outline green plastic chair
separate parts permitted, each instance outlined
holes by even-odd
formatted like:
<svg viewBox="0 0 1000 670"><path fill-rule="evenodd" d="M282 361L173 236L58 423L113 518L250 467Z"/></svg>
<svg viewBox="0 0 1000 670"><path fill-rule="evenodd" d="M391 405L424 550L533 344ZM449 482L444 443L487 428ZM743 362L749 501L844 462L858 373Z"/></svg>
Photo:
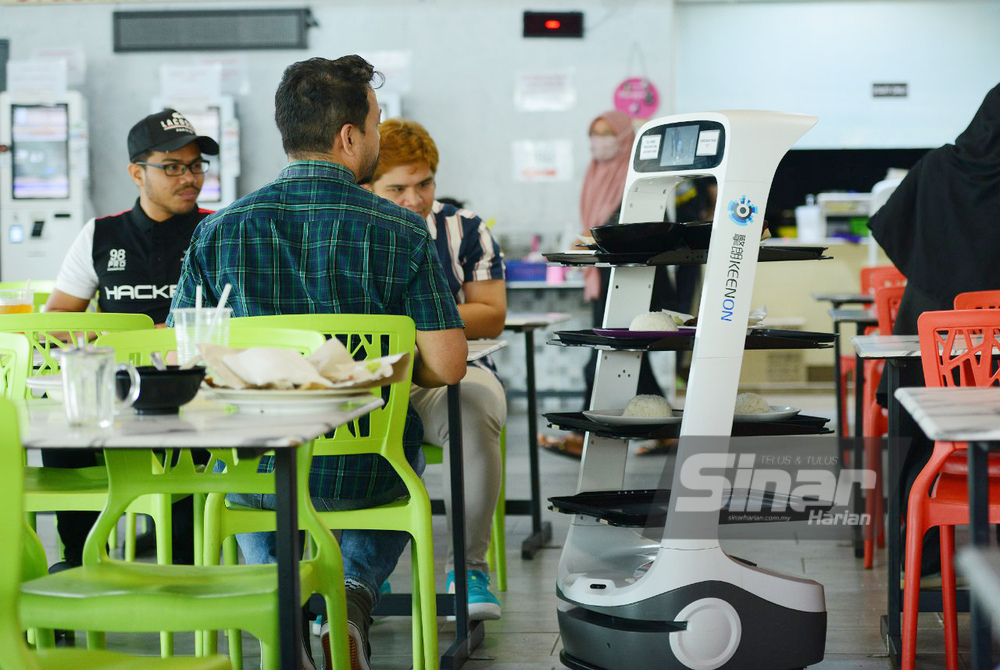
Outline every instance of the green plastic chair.
<svg viewBox="0 0 1000 670"><path fill-rule="evenodd" d="M176 331L171 328L162 328L147 332L122 332L106 334L98 338L96 345L114 349L117 362L129 362L137 366L152 364L151 355L154 351L165 357L169 352L176 351ZM252 334L236 333L230 336L228 345L234 348L246 348L260 346L276 346L293 349L307 356L324 343L325 338L316 332L288 329L267 328L258 330ZM164 506L162 500L155 500L151 510L142 510L143 499L128 509L126 516L126 528L124 558L131 561L135 559L136 523L136 514L146 514L155 518L163 518L165 523L153 525L160 559L159 547L165 547L163 563L172 563L172 536L169 525L171 516L170 504ZM195 564L201 564L201 549L203 542L201 535L204 501L202 497L196 495L194 532Z"/></svg>
<svg viewBox="0 0 1000 670"><path fill-rule="evenodd" d="M135 365L152 365L151 354L155 351L165 357L170 351L177 351L176 331L172 328L158 328L150 332L131 332L109 333L98 338L95 345L115 349L115 359L120 363L131 363ZM310 331L275 328L263 328L248 337L239 332L229 337L229 347L244 348L265 346L293 349L304 355L310 354L322 345L325 340L322 335ZM151 510L144 510L141 506L143 500L139 500L126 514L124 555L126 560L135 561L136 514L145 514L154 518L163 518L165 523L153 525L156 533L157 557L159 561L160 546L165 547L163 563L171 563L173 554L172 539L169 526L171 515L170 505L163 506L163 500L155 500ZM201 537L204 500L196 496L194 532L195 565L201 565L201 549L203 541Z"/></svg>
<svg viewBox="0 0 1000 670"><path fill-rule="evenodd" d="M8 333L0 332L0 397L8 399L19 398L24 398L26 390L26 381L31 365L31 346L26 336L18 333Z"/></svg>
<svg viewBox="0 0 1000 670"><path fill-rule="evenodd" d="M176 461L170 456L157 468L150 450L138 449L104 450L110 483L108 502L84 547L83 566L33 580L22 584L21 622L25 627L88 630L88 647L104 647L105 632L201 631L237 627L250 632L261 641L262 667L268 670L279 668L276 565L230 566L185 566L127 562L111 559L105 546L112 527L135 499L153 492L174 495L236 492L274 494L274 475L257 473L260 457L248 458L236 449L211 449L215 461L225 464L223 473L194 465L189 449L179 451ZM332 629L335 633L332 650L337 668L349 668L342 560L336 541L317 515L307 494L312 443L297 449L300 520L316 548L311 557L300 562L301 598L303 605L313 592L325 596Z"/></svg>
<svg viewBox="0 0 1000 670"><path fill-rule="evenodd" d="M498 502L495 509L492 522L490 547L487 553L487 559L490 569L497 575L497 587L500 592L507 592L507 580L505 550L505 471L501 483ZM443 464L443 450L442 446L425 443L422 445L427 465ZM505 468L506 460L506 426L501 431L500 440L501 460Z"/></svg>
<svg viewBox="0 0 1000 670"><path fill-rule="evenodd" d="M415 669L438 667L436 611L431 510L426 489L405 458L402 439L409 398L411 373L405 379L381 390L385 405L367 416L366 421L340 427L331 438L317 439L315 449L316 456L377 453L388 461L400 476L408 491L408 497L383 506L348 511L318 512L327 528L405 531L410 534L413 567L412 600L412 656ZM231 334L241 329L274 326L314 330L329 336L339 336L357 361L400 352L414 353L416 328L409 317L393 315L354 315L302 314L235 318L230 321ZM223 496L209 496L206 505L206 558L218 556L221 538L230 538L237 533L274 530L274 515L225 503ZM232 563L236 559L235 541L233 537L223 559Z"/></svg>
<svg viewBox="0 0 1000 670"><path fill-rule="evenodd" d="M82 333L87 338L109 332L135 330L152 330L154 324L148 316L127 314L60 313L0 315L0 333L19 333L26 336L31 346L29 366L38 358L39 366L33 373L39 375L59 373L59 364L51 352L74 345L59 339L69 332L71 340ZM35 513L45 511L100 511L105 505L107 493L107 476L103 465L85 468L25 467L25 505L32 527L35 523ZM32 398L26 387L22 387L18 396Z"/></svg>
<svg viewBox="0 0 1000 670"><path fill-rule="evenodd" d="M36 535L23 521L23 505L22 450L19 438L17 411L9 401L0 399L0 503L5 513L0 516L0 536L4 543L4 551L0 552L0 614L0 656L5 670L127 670L223 670L231 667L227 658L220 656L196 659L157 659L132 657L113 652L70 649L49 649L35 653L25 644L19 619L20 590L23 579L39 577L46 572L44 552Z"/></svg>
<svg viewBox="0 0 1000 670"><path fill-rule="evenodd" d="M124 558L129 561L135 561L136 529L137 514L145 514L153 518L158 564L172 564L172 503L183 496L151 495L136 500L126 511ZM161 328L150 331L139 331L108 333L98 338L95 345L114 349L117 362L129 362L135 365L152 365L151 353L155 351L164 356L177 349L175 329ZM307 355L323 344L326 339L317 332L287 329L263 328L250 333L235 333L229 337L229 346L236 348L263 346L277 346L293 349ZM205 496L195 494L193 507L194 565L202 565L203 527ZM173 655L173 637L164 631L161 635L161 650L165 656ZM203 637L199 635L196 650L200 651ZM152 467L163 467L158 458Z"/></svg>
<svg viewBox="0 0 1000 670"><path fill-rule="evenodd" d="M54 351L74 347L76 338L84 334L88 339L110 332L151 329L155 326L149 316L138 314L84 313L50 312L48 313L16 314L0 315L0 332L15 332L24 333L29 339L36 357L40 357L39 365L34 372L35 377L59 372L59 362L51 356ZM62 341L66 333L72 334L71 341Z"/></svg>

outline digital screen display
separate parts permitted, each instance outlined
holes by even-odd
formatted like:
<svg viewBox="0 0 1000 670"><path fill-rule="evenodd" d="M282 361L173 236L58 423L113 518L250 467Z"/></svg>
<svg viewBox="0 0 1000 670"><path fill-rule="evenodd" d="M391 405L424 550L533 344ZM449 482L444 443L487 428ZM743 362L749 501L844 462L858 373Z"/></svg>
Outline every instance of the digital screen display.
<svg viewBox="0 0 1000 670"><path fill-rule="evenodd" d="M70 198L69 175L69 136L68 106L64 103L53 105L13 105L11 109L12 131L13 198L22 200L39 199L66 199Z"/></svg>
<svg viewBox="0 0 1000 670"><path fill-rule="evenodd" d="M673 167L689 165L694 162L698 142L699 124L680 126L667 126L664 131L662 149L659 163L661 167Z"/></svg>
<svg viewBox="0 0 1000 670"><path fill-rule="evenodd" d="M190 121L197 134L211 138L221 145L221 115L218 107L211 107L205 110L191 112L180 110L185 117ZM205 203L220 202L222 198L221 193L221 171L220 156L207 156L203 157L211 163L205 178L198 200L199 203Z"/></svg>

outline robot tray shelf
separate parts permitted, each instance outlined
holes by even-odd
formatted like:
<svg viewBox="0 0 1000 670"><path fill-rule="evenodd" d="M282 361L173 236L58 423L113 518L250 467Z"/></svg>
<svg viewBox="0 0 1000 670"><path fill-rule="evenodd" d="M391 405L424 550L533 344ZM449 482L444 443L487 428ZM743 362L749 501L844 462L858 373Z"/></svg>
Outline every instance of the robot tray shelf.
<svg viewBox="0 0 1000 670"><path fill-rule="evenodd" d="M647 338L638 337L633 333L625 333L620 337L600 335L589 329L576 331L556 331L555 338L549 343L567 346L588 346L621 350L656 351L673 350L692 350L696 333L692 330L683 330L668 334L658 333ZM804 331L763 328L749 329L744 346L748 350L803 349L829 348L835 340L835 334Z"/></svg>
<svg viewBox="0 0 1000 670"><path fill-rule="evenodd" d="M669 505L670 489L640 489L584 492L569 496L549 497L552 510L567 514L578 514L596 518L610 525L616 526L661 528L666 521ZM793 499L786 495L767 491L738 489L722 491L725 502L719 512L719 525L787 522L808 520L811 511L829 511L834 505L814 500Z"/></svg>
<svg viewBox="0 0 1000 670"><path fill-rule="evenodd" d="M542 255L551 263L572 266L611 265L619 266L626 265L648 266L653 265L685 265L706 264L708 251L703 249L677 249L658 253L642 252L610 254L604 253L598 250L593 253L569 252L551 252ZM765 245L760 247L758 262L765 262L808 260L823 260L832 258L823 254L828 247L818 246L789 246Z"/></svg>
<svg viewBox="0 0 1000 670"><path fill-rule="evenodd" d="M678 438L680 432L680 423L667 424L609 425L592 421L581 412L556 412L543 415L550 425L562 430L584 432L611 438L635 440L664 439ZM756 422L733 422L731 436L740 437L795 435L816 435L829 434L834 432L825 426L830 419L800 414L790 418L778 421Z"/></svg>

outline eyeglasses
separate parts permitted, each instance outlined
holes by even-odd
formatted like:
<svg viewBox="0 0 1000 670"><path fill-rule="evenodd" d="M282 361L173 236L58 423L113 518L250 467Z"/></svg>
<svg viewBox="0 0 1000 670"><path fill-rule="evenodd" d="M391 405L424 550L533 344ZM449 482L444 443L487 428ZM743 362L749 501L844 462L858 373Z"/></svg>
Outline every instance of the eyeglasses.
<svg viewBox="0 0 1000 670"><path fill-rule="evenodd" d="M139 161L135 161L135 164L162 169L167 177L178 177L184 175L189 171L195 175L201 175L207 172L211 163L207 160L198 160L188 164L179 163L161 164L156 164Z"/></svg>

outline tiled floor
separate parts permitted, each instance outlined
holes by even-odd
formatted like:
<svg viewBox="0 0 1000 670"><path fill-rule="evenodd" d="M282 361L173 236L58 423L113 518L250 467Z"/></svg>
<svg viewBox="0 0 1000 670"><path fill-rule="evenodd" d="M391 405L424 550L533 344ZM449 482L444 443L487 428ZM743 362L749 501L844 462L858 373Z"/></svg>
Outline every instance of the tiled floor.
<svg viewBox="0 0 1000 670"><path fill-rule="evenodd" d="M829 617L825 660L815 667L830 670L891 668L879 630L879 618L886 610L885 550L878 553L874 570L864 571L847 542L742 541L728 550L766 567L815 579L825 586ZM556 616L555 575L569 519L546 509L543 517L553 524L554 540L531 561L520 559L520 544L531 524L527 517L507 517L508 592L498 594L503 604L503 619L486 624L486 638L465 667L471 670L496 669L536 669L562 668L558 656L561 646ZM372 628L373 667L379 670L410 669L410 618L379 619ZM508 425L507 487L509 499L524 498L528 491L526 448L521 437L527 434L525 410L514 403ZM543 452L540 456L544 497L574 492L579 462ZM923 614L918 642L918 668L944 668L943 631L939 614ZM811 413L833 417L833 395L768 396L772 404L802 407ZM629 458L628 481L637 486L650 486L661 471L664 457L650 456ZM151 655L158 651L157 637L110 635L109 646ZM434 520L439 574L443 565L446 530L443 518ZM396 591L406 591L409 583L408 559L404 559L391 581ZM454 624L440 620L440 644L443 651L454 638ZM441 475L432 466L425 477L432 495L440 489ZM960 614L960 635L963 654L968 652L968 617ZM257 667L257 644L246 642L247 668ZM51 524L43 522L41 531L48 550L53 550ZM179 636L178 652L190 653L189 636ZM968 658L963 655L961 668L968 668ZM321 656L317 641L313 649ZM575 402L565 408L575 410Z"/></svg>

